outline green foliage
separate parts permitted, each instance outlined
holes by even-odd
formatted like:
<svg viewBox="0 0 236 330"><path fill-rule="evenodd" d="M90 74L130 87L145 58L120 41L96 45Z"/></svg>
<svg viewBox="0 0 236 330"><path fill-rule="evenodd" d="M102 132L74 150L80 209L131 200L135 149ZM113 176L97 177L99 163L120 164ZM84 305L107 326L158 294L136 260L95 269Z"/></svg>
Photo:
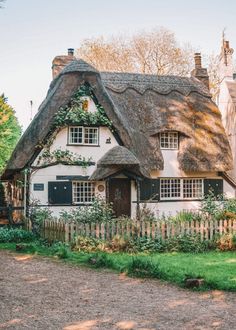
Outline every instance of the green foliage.
<svg viewBox="0 0 236 330"><path fill-rule="evenodd" d="M209 193L209 194L205 196L201 203L201 211L203 219L204 217L212 219L223 220L232 219L236 219L236 199L229 199L222 195L217 196L217 198L212 194L214 193Z"/></svg>
<svg viewBox="0 0 236 330"><path fill-rule="evenodd" d="M77 208L70 211L65 211L65 210L60 212L60 217L63 221L67 222L76 221L74 222L85 223L92 223L97 222L99 223L104 222L111 221L113 217L113 210L111 204L106 203L103 199L97 198L90 204L92 205L85 206L81 206Z"/></svg>
<svg viewBox="0 0 236 330"><path fill-rule="evenodd" d="M184 252L199 253L204 252L215 247L214 242L206 241L201 241L199 235L180 235L164 240L156 238L157 239L146 238L146 237L135 239L135 246L137 251L150 252Z"/></svg>
<svg viewBox="0 0 236 330"><path fill-rule="evenodd" d="M34 240L35 237L34 237L33 233L30 232L22 229L4 228L0 228L0 241L1 243L14 242L16 243L21 242L26 242Z"/></svg>
<svg viewBox="0 0 236 330"><path fill-rule="evenodd" d="M69 246L67 244L60 242L58 242L54 244L53 245L51 248L53 255L57 256L60 259L65 259L69 257Z"/></svg>
<svg viewBox="0 0 236 330"><path fill-rule="evenodd" d="M113 268L113 263L112 258L108 257L110 256L104 253L96 253L98 254L89 255L87 259L87 261L88 263L96 268L105 268L103 267L109 268Z"/></svg>
<svg viewBox="0 0 236 330"><path fill-rule="evenodd" d="M0 173L2 172L21 134L21 129L15 114L14 110L7 104L7 100L4 95L1 95L0 98Z"/></svg>
<svg viewBox="0 0 236 330"><path fill-rule="evenodd" d="M152 258L146 256L144 257L137 256L133 257L132 257L131 261L128 265L127 273L138 277L144 277L161 278L161 272L158 263L154 263L152 259Z"/></svg>
<svg viewBox="0 0 236 330"><path fill-rule="evenodd" d="M201 212L202 212L204 216L214 218L221 212L224 198L224 196L219 196L216 198L213 193L214 192L211 192L207 195L205 195L201 203Z"/></svg>
<svg viewBox="0 0 236 330"><path fill-rule="evenodd" d="M91 237L79 236L81 235L77 236L73 245L73 250L78 251L83 251L90 252L101 251L105 250L106 242L102 241L102 240Z"/></svg>
<svg viewBox="0 0 236 330"><path fill-rule="evenodd" d="M177 212L179 213L174 217L172 218L172 222L176 223L181 222L190 222L196 220L201 220L201 214L199 213L188 211L181 212Z"/></svg>
<svg viewBox="0 0 236 330"><path fill-rule="evenodd" d="M59 127L63 127L71 125L83 125L90 126L94 125L99 126L106 126L112 129L112 122L108 118L105 112L103 107L97 104L97 111L93 113L84 111L83 106L83 96L89 96L93 98L92 88L84 84L74 95L68 105L62 108L60 108L55 116L52 131Z"/></svg>
<svg viewBox="0 0 236 330"><path fill-rule="evenodd" d="M76 154L66 149L66 150L57 149L51 152L50 151L49 149L45 149L42 154L42 155L38 157L37 165L43 166L46 165L50 164L54 162L62 163L70 165L76 165L81 166L84 168L86 168L92 160L92 158L86 159L86 158Z"/></svg>
<svg viewBox="0 0 236 330"><path fill-rule="evenodd" d="M29 217L31 222L32 227L32 231L33 233L36 237L40 237L44 220L53 220L52 213L52 212L50 209L41 207L33 204L30 209L30 213ZM36 204L37 202L35 201L34 203Z"/></svg>
<svg viewBox="0 0 236 330"><path fill-rule="evenodd" d="M216 248L216 245L215 241L201 241L199 235L180 235L169 239L163 240L157 238L153 239L145 237L142 237L134 239L128 237L124 237L117 235L109 241L104 241L96 238L80 236L76 237L73 249L77 251L94 252L98 251L115 252L122 252L135 253L144 252L148 253L163 252L183 252L200 253L211 250Z"/></svg>

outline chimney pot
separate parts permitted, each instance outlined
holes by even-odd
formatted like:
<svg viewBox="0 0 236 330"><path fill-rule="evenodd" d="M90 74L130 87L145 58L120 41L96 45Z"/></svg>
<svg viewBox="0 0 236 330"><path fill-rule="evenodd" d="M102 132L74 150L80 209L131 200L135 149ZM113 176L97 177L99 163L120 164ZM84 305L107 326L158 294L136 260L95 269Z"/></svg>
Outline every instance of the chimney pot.
<svg viewBox="0 0 236 330"><path fill-rule="evenodd" d="M195 53L194 55L195 65L196 70L197 69L202 68L201 59L201 53Z"/></svg>
<svg viewBox="0 0 236 330"><path fill-rule="evenodd" d="M229 49L229 41L224 41L224 48Z"/></svg>
<svg viewBox="0 0 236 330"><path fill-rule="evenodd" d="M68 56L74 56L74 48L68 48Z"/></svg>

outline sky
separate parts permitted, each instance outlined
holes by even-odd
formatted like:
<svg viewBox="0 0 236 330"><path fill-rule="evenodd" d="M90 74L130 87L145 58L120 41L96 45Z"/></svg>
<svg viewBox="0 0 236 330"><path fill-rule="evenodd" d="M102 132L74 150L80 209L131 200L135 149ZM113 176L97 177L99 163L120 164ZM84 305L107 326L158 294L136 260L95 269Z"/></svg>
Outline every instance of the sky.
<svg viewBox="0 0 236 330"><path fill-rule="evenodd" d="M108 37L119 34L130 35L141 30L149 30L162 26L174 32L179 43L190 43L196 50L206 54L219 53L221 44L222 31L226 27L226 37L230 42L231 47L236 48L236 0L112 0L5 0L4 8L0 10L0 94L4 93L9 103L14 109L21 125L25 130L31 119L31 112L30 101L33 100L32 115L36 113L39 106L45 97L52 78L51 73L51 64L54 57L58 55L66 55L68 48L78 48L83 40L100 36Z"/></svg>

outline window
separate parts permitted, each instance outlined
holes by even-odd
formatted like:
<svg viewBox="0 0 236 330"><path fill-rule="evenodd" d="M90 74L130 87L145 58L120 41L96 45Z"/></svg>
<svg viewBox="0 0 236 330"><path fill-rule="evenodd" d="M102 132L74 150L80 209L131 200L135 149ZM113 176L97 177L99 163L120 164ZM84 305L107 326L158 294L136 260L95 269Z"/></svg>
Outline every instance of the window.
<svg viewBox="0 0 236 330"><path fill-rule="evenodd" d="M161 149L178 149L178 132L164 132L160 133L160 145Z"/></svg>
<svg viewBox="0 0 236 330"><path fill-rule="evenodd" d="M166 200L171 199L169 200L177 199L175 200L182 199L201 199L203 196L203 179L196 178L188 178L184 179L174 178L165 178L160 180L160 196L161 200Z"/></svg>
<svg viewBox="0 0 236 330"><path fill-rule="evenodd" d="M203 196L203 188L202 179L183 179L183 198L197 199L202 198Z"/></svg>
<svg viewBox="0 0 236 330"><path fill-rule="evenodd" d="M179 179L161 179L161 199L179 199L181 196L181 180Z"/></svg>
<svg viewBox="0 0 236 330"><path fill-rule="evenodd" d="M84 181L75 181L77 182L73 182L73 191L72 195L73 203L77 204L80 203L90 203L93 201L95 194L95 187L94 182Z"/></svg>
<svg viewBox="0 0 236 330"><path fill-rule="evenodd" d="M69 127L69 144L92 145L98 145L98 128L91 127L87 127L78 126L74 127Z"/></svg>

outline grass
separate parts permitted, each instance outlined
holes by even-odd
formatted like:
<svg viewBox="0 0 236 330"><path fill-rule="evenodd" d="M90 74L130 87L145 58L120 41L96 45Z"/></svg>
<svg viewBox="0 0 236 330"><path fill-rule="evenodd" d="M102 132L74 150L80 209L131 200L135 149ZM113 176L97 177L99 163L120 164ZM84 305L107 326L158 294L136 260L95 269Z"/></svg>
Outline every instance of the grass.
<svg viewBox="0 0 236 330"><path fill-rule="evenodd" d="M78 265L88 265L95 268L109 268L119 272L126 272L131 276L151 277L158 278L177 284L184 287L184 281L186 277L201 278L205 279L205 286L201 289L217 289L231 291L236 291L236 252L211 252L195 254L174 252L175 253L157 253L149 255L141 254L133 255L125 253L96 253L74 252L65 249L62 245L49 247L43 246L37 243L28 243L22 252L27 253L36 254L44 256L56 256L68 262ZM0 249L15 250L15 243L0 243Z"/></svg>

